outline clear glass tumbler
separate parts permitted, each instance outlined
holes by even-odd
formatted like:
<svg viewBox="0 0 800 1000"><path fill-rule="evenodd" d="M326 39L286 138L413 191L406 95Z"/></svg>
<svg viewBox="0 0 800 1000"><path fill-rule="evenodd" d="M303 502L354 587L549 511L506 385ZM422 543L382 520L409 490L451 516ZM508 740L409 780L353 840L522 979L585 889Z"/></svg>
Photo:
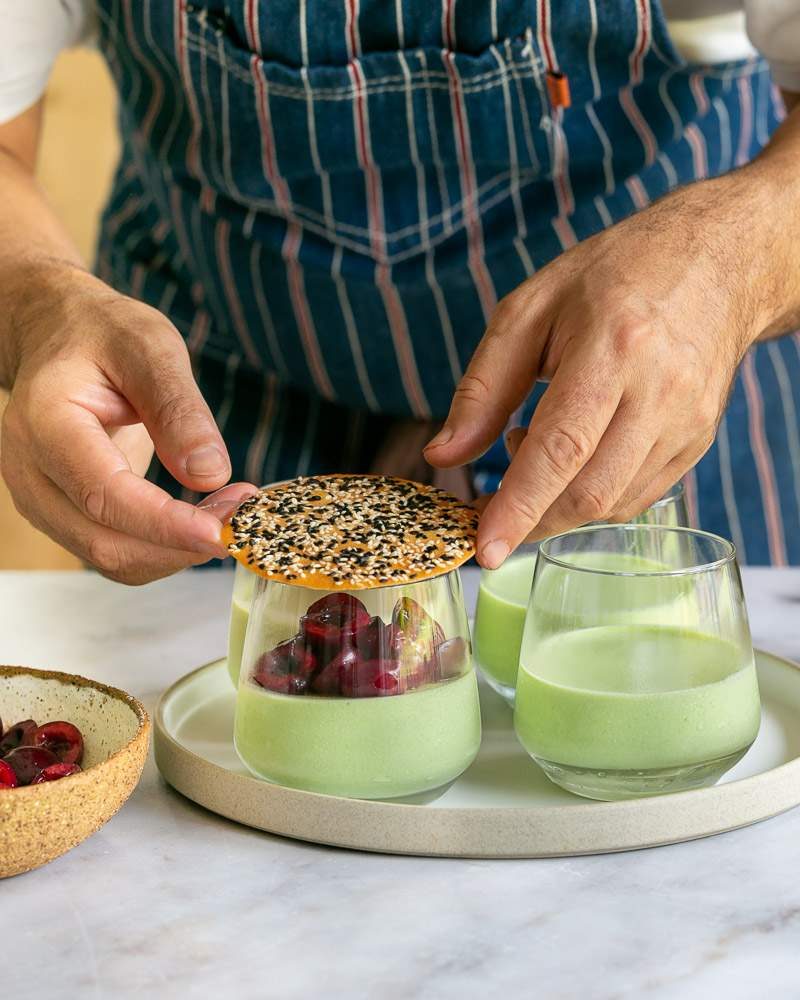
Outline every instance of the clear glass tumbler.
<svg viewBox="0 0 800 1000"><path fill-rule="evenodd" d="M354 591L321 591L257 578L244 645L235 719L235 745L240 758L253 773L267 780L305 790L357 798L393 798L425 792L449 783L465 770L478 752L481 732L478 693L459 573L455 571L413 584Z"/></svg>
<svg viewBox="0 0 800 1000"><path fill-rule="evenodd" d="M525 619L536 563L538 544L521 545L498 571L482 571L474 623L474 642L476 661L484 678L510 705L514 702L520 650ZM660 499L631 522L669 526L685 526L689 524L683 484L679 482Z"/></svg>
<svg viewBox="0 0 800 1000"><path fill-rule="evenodd" d="M227 665L229 674L234 687L238 687L242 653L251 604L257 577L242 564L237 562L234 577L230 614L228 636Z"/></svg>
<svg viewBox="0 0 800 1000"><path fill-rule="evenodd" d="M649 524L673 527L690 526L690 523L683 482L679 481L656 502L630 522L636 524Z"/></svg>
<svg viewBox="0 0 800 1000"><path fill-rule="evenodd" d="M760 702L748 621L734 547L726 540L694 529L631 524L591 526L548 539L540 546L522 641L514 721L520 742L553 782L579 795L599 799L633 798L706 786L715 782L744 755L755 739L760 725Z"/></svg>

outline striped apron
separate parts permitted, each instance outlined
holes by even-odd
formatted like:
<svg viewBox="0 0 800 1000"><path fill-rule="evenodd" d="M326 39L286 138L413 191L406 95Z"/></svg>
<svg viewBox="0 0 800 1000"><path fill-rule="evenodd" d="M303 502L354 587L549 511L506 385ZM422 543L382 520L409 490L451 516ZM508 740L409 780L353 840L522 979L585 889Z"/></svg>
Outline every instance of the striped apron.
<svg viewBox="0 0 800 1000"><path fill-rule="evenodd" d="M440 420L497 300L566 248L687 181L724 172L752 158L782 115L779 100L760 59L710 66L688 65L675 53L658 0L236 0L195 4L186 0L98 0L101 44L119 88L122 156L102 226L97 269L114 286L163 310L186 338L198 381L230 448L235 477L260 482L311 472L365 470L398 420ZM695 522L736 541L743 562L800 564L800 342L791 336L753 349L743 361L716 443L686 480ZM474 468L478 488L493 489L507 460L499 443ZM568 76L572 102L566 110L556 98L558 71ZM174 493L179 487L157 464L152 475Z"/></svg>

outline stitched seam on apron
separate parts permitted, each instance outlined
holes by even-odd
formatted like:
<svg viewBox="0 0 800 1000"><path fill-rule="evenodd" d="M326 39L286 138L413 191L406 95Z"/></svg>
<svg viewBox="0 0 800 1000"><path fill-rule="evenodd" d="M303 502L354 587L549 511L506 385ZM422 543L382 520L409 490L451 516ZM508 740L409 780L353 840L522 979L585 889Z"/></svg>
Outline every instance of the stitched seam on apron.
<svg viewBox="0 0 800 1000"><path fill-rule="evenodd" d="M310 88L313 100L351 101L360 94L405 93L409 89L437 89L449 92L451 88L447 81L447 73L430 70L419 70L410 72L410 82L406 82L402 76L388 76L366 80L366 84L359 86L337 87L314 86ZM460 89L464 93L479 93L502 86L503 80L516 73L521 78L533 78L542 68L541 59L533 56L535 65L531 65L531 59L526 57L525 62L510 62L501 70L497 69L480 74L465 81ZM227 60L223 61L202 35L188 33L185 44L187 48L214 61L228 73L253 87L252 74ZM270 81L270 94L306 102L309 96L305 88ZM293 72L300 71L282 64L273 64ZM268 67L270 62L258 59L260 63Z"/></svg>

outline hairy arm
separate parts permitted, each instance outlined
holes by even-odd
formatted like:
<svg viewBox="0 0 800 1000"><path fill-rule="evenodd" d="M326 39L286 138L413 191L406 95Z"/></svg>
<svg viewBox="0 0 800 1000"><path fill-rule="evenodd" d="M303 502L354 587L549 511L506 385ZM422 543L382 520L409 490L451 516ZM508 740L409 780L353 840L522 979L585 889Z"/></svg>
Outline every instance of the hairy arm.
<svg viewBox="0 0 800 1000"><path fill-rule="evenodd" d="M198 507L173 499L143 478L154 446L167 469L187 488L204 492L221 488L230 478L230 464L224 443L193 378L187 350L175 327L157 311L118 293L85 270L77 251L33 177L42 113L41 102L0 128L0 280L4 307L0 312L0 383L11 392L2 427L2 472L18 510L39 528L111 578L138 584L225 553L220 544L220 521L250 488L240 483Z"/></svg>
<svg viewBox="0 0 800 1000"><path fill-rule="evenodd" d="M528 428L516 428L508 441L512 460L501 489L486 504L479 527L478 552L482 564L494 569L525 537L542 538L593 520L627 520L648 507L701 458L712 442L740 361L755 340L779 335L800 326L800 105L789 95L793 110L756 160L726 175L684 186L630 217L568 250L514 290L500 303L458 389L444 428L424 452L431 463L445 468L472 461L494 441L539 377L551 382Z"/></svg>

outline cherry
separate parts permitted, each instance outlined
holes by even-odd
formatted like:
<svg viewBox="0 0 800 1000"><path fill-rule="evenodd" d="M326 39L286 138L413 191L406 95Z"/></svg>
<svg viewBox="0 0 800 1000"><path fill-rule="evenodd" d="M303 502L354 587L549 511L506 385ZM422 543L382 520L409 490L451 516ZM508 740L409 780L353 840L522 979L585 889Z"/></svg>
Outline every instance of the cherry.
<svg viewBox="0 0 800 1000"><path fill-rule="evenodd" d="M83 738L78 728L69 722L61 721L53 721L39 726L32 734L32 745L43 747L53 752L62 763L69 764L80 764L83 757Z"/></svg>
<svg viewBox="0 0 800 1000"><path fill-rule="evenodd" d="M272 671L266 669L255 673L253 678L256 683L269 690L278 693L296 695L305 694L309 683L306 678L286 672Z"/></svg>
<svg viewBox="0 0 800 1000"><path fill-rule="evenodd" d="M26 745L31 745L31 737L33 732L37 727L37 723L31 719L17 723L9 728L5 733L0 741L0 757L5 756L9 752L19 746Z"/></svg>
<svg viewBox="0 0 800 1000"><path fill-rule="evenodd" d="M306 616L328 615L332 617L338 617L343 621L367 615L366 607L360 600L351 594L340 592L334 592L326 595L310 605L306 612Z"/></svg>
<svg viewBox="0 0 800 1000"><path fill-rule="evenodd" d="M304 694L307 686L307 678L293 673L294 662L291 653L293 639L263 654L257 661L254 669L253 678L259 685L275 692L287 694Z"/></svg>
<svg viewBox="0 0 800 1000"><path fill-rule="evenodd" d="M358 698L390 695L397 693L400 685L396 662L389 660L359 660L353 669L342 673L342 696L347 697L353 697Z"/></svg>
<svg viewBox="0 0 800 1000"><path fill-rule="evenodd" d="M370 619L369 624L358 633L357 638L358 651L363 659L386 659L392 656L399 633L395 626L384 624L381 618L376 616Z"/></svg>
<svg viewBox="0 0 800 1000"><path fill-rule="evenodd" d="M374 679L374 685L376 689L387 694L393 694L397 690L399 681L395 675L388 671L384 671L377 674Z"/></svg>
<svg viewBox="0 0 800 1000"><path fill-rule="evenodd" d="M308 680L319 667L319 662L317 657L313 651L303 643L302 638L299 636L292 640L293 649L292 653L293 671L298 675Z"/></svg>
<svg viewBox="0 0 800 1000"><path fill-rule="evenodd" d="M56 780L77 773L81 772L81 768L78 764L59 762L44 768L31 782L32 785Z"/></svg>
<svg viewBox="0 0 800 1000"><path fill-rule="evenodd" d="M30 784L40 771L52 764L59 763L58 759L54 753L45 747L18 747L6 755L5 762L14 770L19 784L24 785Z"/></svg>
<svg viewBox="0 0 800 1000"><path fill-rule="evenodd" d="M16 787L19 783L14 769L4 760L0 760L0 790L8 789Z"/></svg>
<svg viewBox="0 0 800 1000"><path fill-rule="evenodd" d="M324 661L331 659L343 643L350 641L370 624L370 616L361 601L349 594L341 593L331 593L312 604L301 619L300 625L301 633L308 644L314 648Z"/></svg>
<svg viewBox="0 0 800 1000"><path fill-rule="evenodd" d="M262 655L256 663L253 674L255 681L267 689L287 694L305 694L309 681L318 667L318 660L313 651L305 646L301 638L296 636L280 644Z"/></svg>
<svg viewBox="0 0 800 1000"><path fill-rule="evenodd" d="M343 689L348 683L347 678L353 674L359 662L359 655L355 648L350 647L343 649L327 663L311 682L311 691L315 694L329 696L337 696L344 693Z"/></svg>

